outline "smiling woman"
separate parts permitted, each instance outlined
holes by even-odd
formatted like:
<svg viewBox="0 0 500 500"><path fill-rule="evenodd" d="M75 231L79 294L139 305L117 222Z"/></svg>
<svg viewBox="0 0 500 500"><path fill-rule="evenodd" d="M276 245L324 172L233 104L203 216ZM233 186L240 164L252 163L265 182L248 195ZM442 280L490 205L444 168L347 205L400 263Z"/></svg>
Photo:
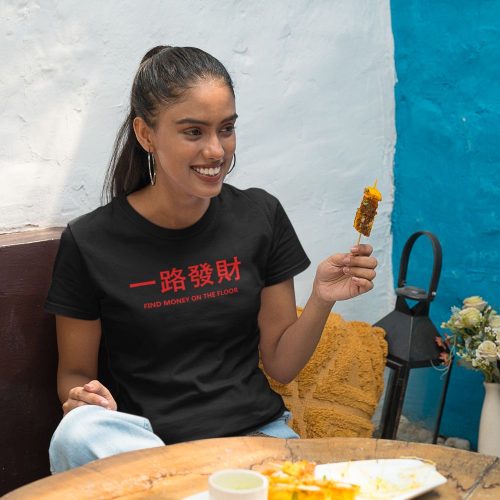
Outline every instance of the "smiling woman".
<svg viewBox="0 0 500 500"><path fill-rule="evenodd" d="M220 193L223 180L229 169L234 156L236 144L234 125L237 118L232 80L224 67L219 61L200 49L159 46L149 51L144 57L134 80L131 93L131 111L119 133L107 178L108 198L122 194L129 195L128 201L139 213L160 226L175 228L189 227L207 210L210 198Z"/></svg>
<svg viewBox="0 0 500 500"><path fill-rule="evenodd" d="M370 245L358 245L346 253L332 255L319 264L308 302L297 319L293 278L310 263L290 222L278 200L259 188L240 190L223 182L235 159L235 124L237 117L232 81L223 65L212 56L197 48L155 47L142 60L132 86L130 112L117 137L106 182L111 202L69 223L62 235L46 309L56 315L59 357L58 391L65 415L51 441L50 456L53 473L121 452L210 437L255 434L287 438L299 437L287 424L290 415L280 395L273 391L259 367L259 352L265 372L278 382L287 383L305 366L319 340L334 301L355 297L372 289L376 264ZM98 356L110 373L109 384L98 377Z"/></svg>
<svg viewBox="0 0 500 500"><path fill-rule="evenodd" d="M223 181L233 159L236 145L235 128L236 113L234 96L231 90L223 81L210 79L196 84L185 91L181 100L162 109L157 116L154 127L150 127L142 117L136 117L133 122L135 134L142 147L154 158L156 177L156 183L136 192L129 196L129 201L136 210L151 221L164 226L175 228L187 227L200 218L207 209L211 198L220 194ZM167 216L173 214L174 218Z"/></svg>

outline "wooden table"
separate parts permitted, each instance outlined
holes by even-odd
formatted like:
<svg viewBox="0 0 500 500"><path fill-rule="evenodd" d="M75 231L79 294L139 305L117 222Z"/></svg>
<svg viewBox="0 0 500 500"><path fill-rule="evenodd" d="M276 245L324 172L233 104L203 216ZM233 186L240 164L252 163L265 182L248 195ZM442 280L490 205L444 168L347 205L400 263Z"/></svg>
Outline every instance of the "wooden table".
<svg viewBox="0 0 500 500"><path fill-rule="evenodd" d="M59 499L64 500L95 499L178 499L207 489L207 476L213 472L225 468L248 468L257 469L265 463L289 460L296 461L302 459L323 463L376 458L391 458L416 457L434 461L439 472L449 479L446 483L421 499L441 498L452 499L500 499L500 458L434 445L362 438L335 438L288 440L260 437L236 437L204 440L127 453L90 463L82 467L34 482L5 495L4 500L33 499Z"/></svg>

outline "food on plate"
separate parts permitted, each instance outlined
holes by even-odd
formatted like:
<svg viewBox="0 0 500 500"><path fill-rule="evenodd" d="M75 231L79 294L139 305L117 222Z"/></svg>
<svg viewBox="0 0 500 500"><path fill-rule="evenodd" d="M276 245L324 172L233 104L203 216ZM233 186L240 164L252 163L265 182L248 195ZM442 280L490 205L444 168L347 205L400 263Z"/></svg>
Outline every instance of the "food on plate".
<svg viewBox="0 0 500 500"><path fill-rule="evenodd" d="M316 477L328 478L335 481L343 481L358 485L360 489L357 500L387 500L396 498L402 500L413 498L445 483L447 479L437 471L434 463L414 458L402 458L400 459L377 459L342 462L318 465L315 469Z"/></svg>
<svg viewBox="0 0 500 500"><path fill-rule="evenodd" d="M376 180L374 184L375 185L365 188L362 200L360 206L357 210L354 221L354 228L361 234L368 237L371 231L375 217L377 213L378 203L383 200L380 191L376 188L377 182Z"/></svg>
<svg viewBox="0 0 500 500"><path fill-rule="evenodd" d="M269 489L268 500L350 500L355 499L360 487L355 485L324 479L316 479L314 475L315 463L304 461L294 462L286 462L282 464L271 464L262 473L268 477L269 481Z"/></svg>

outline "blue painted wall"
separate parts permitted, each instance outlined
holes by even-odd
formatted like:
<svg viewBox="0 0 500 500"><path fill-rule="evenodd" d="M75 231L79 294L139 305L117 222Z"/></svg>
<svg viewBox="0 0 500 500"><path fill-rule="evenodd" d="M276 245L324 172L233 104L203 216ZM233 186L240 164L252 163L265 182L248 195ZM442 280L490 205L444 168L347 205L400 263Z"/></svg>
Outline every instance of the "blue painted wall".
<svg viewBox="0 0 500 500"><path fill-rule="evenodd" d="M451 306L460 304L464 296L481 295L500 310L500 78L500 0L392 0L391 5L397 75L396 102L397 141L394 172L395 180L395 199L393 215L393 262L396 281L402 247L408 237L417 230L429 230L438 236L443 248L443 269L436 299L431 308L431 317L437 327L449 317ZM456 366L452 374L441 431L443 435L464 437L477 446L477 431L483 395L482 379L480 374ZM432 258L431 248L422 241L412 254L408 283L427 288ZM424 374L420 378L420 391L424 396L408 400L414 417L423 419L428 416L433 383Z"/></svg>

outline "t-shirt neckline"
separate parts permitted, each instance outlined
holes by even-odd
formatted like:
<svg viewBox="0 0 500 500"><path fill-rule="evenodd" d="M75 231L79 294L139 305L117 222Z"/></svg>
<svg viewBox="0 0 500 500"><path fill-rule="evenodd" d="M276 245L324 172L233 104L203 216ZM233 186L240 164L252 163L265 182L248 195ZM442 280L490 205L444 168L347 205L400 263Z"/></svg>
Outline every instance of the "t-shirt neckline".
<svg viewBox="0 0 500 500"><path fill-rule="evenodd" d="M175 229L165 228L157 225L145 218L132 207L125 195L121 195L113 200L116 205L122 210L132 223L142 231L152 236L164 239L182 239L191 237L200 233L206 229L215 219L218 206L218 196L211 198L209 206L207 210L199 220L191 226L181 229Z"/></svg>

